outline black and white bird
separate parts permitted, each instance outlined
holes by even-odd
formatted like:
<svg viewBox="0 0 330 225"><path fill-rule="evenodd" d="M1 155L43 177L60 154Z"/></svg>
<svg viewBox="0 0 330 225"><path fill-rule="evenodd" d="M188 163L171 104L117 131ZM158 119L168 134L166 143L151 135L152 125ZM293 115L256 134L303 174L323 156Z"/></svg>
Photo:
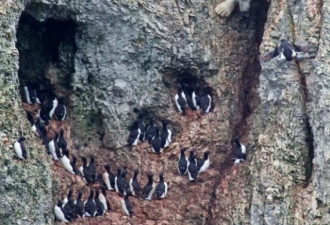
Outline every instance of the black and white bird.
<svg viewBox="0 0 330 225"><path fill-rule="evenodd" d="M96 207L96 216L99 216L104 215L105 211L105 209L103 203L100 201L99 196L99 191L97 188L95 191L95 197L94 199Z"/></svg>
<svg viewBox="0 0 330 225"><path fill-rule="evenodd" d="M193 90L192 95L192 99L194 107L198 110L199 108L200 110L200 100L199 87L199 83L197 82L196 81L195 90Z"/></svg>
<svg viewBox="0 0 330 225"><path fill-rule="evenodd" d="M188 171L189 161L187 157L185 155L185 151L188 149L186 148L182 148L181 151L180 158L178 162L178 167L179 173L183 175L187 173Z"/></svg>
<svg viewBox="0 0 330 225"><path fill-rule="evenodd" d="M14 147L17 157L21 159L27 159L27 152L26 148L23 143L26 139L25 137L21 137L14 143Z"/></svg>
<svg viewBox="0 0 330 225"><path fill-rule="evenodd" d="M57 140L58 147L62 149L66 149L67 147L67 142L64 136L64 130L62 127L60 130L59 138Z"/></svg>
<svg viewBox="0 0 330 225"><path fill-rule="evenodd" d="M73 219L77 218L78 215L77 214L76 206L75 202L72 197L73 191L74 190L70 188L69 192L67 196L63 201L63 206L62 204L63 209L65 209L67 211L68 215L71 219Z"/></svg>
<svg viewBox="0 0 330 225"><path fill-rule="evenodd" d="M31 112L27 111L27 115L28 121L29 121L31 126L31 130L36 133L37 131L37 127L35 121L34 123L34 119L33 116Z"/></svg>
<svg viewBox="0 0 330 225"><path fill-rule="evenodd" d="M32 104L30 97L30 95L29 90L27 86L24 86L23 90L24 89L25 100L27 104Z"/></svg>
<svg viewBox="0 0 330 225"><path fill-rule="evenodd" d="M172 133L170 129L166 126L170 123L169 122L168 120L164 120L163 122L162 120L163 126L163 128L161 134L162 148L164 148L168 147L171 142L171 137Z"/></svg>
<svg viewBox="0 0 330 225"><path fill-rule="evenodd" d="M70 163L72 167L74 174L81 176L82 176L82 175L78 168L77 167L77 157L74 155L72 155L72 161Z"/></svg>
<svg viewBox="0 0 330 225"><path fill-rule="evenodd" d="M122 177L123 191L124 191L123 195L128 195L126 194L130 193L130 188L129 183L126 179L126 176L128 172L126 167L124 167L124 169L121 175Z"/></svg>
<svg viewBox="0 0 330 225"><path fill-rule="evenodd" d="M240 143L239 138L240 137L235 137L234 141L236 145L236 147L234 151L234 162L235 164L246 161L246 147L242 144Z"/></svg>
<svg viewBox="0 0 330 225"><path fill-rule="evenodd" d="M159 182L156 187L155 190L155 192L156 198L161 199L165 198L167 194L168 188L167 182L164 181L164 177L163 173L160 173L159 176Z"/></svg>
<svg viewBox="0 0 330 225"><path fill-rule="evenodd" d="M131 130L130 129L130 133L127 142L128 140L128 145L131 146L136 146L138 143L140 137L141 131L141 129L139 127L140 120L136 120L138 121L135 121Z"/></svg>
<svg viewBox="0 0 330 225"><path fill-rule="evenodd" d="M54 97L47 105L49 106L45 107L50 111L48 113L49 115L50 120L53 116L58 105L58 101L56 97Z"/></svg>
<svg viewBox="0 0 330 225"><path fill-rule="evenodd" d="M90 175L90 179L91 179L90 183L87 179L86 180L89 184L92 183L94 183L96 181L97 175L95 163L95 157L94 155L90 155L90 163L88 165L88 172Z"/></svg>
<svg viewBox="0 0 330 225"><path fill-rule="evenodd" d="M115 188L116 192L122 196L124 195L124 183L123 181L121 168L117 168L117 174L115 178Z"/></svg>
<svg viewBox="0 0 330 225"><path fill-rule="evenodd" d="M55 216L58 221L65 222L67 223L72 221L72 219L68 216L68 212L64 209L62 207L63 204L62 201L58 200L58 202L56 206L55 205L54 210Z"/></svg>
<svg viewBox="0 0 330 225"><path fill-rule="evenodd" d="M174 98L176 105L177 109L181 112L182 112L182 115L185 115L186 106L187 104L186 97L183 90L182 86L179 82L177 86L178 90L178 91Z"/></svg>
<svg viewBox="0 0 330 225"><path fill-rule="evenodd" d="M209 95L210 89L209 87L206 83L203 88L203 93L200 97L200 107L203 113L209 113L211 108L212 100L210 94Z"/></svg>
<svg viewBox="0 0 330 225"><path fill-rule="evenodd" d="M138 196L136 197L140 196L141 188L139 183L137 179L137 178L139 171L140 170L136 169L135 168L133 178L130 179L130 190L133 196Z"/></svg>
<svg viewBox="0 0 330 225"><path fill-rule="evenodd" d="M95 202L93 196L94 198L94 192L91 188L90 190L90 194L89 197L87 201L85 201L85 205L84 203L85 209L84 216L88 217L93 216L95 216L97 212L96 210L97 210Z"/></svg>
<svg viewBox="0 0 330 225"><path fill-rule="evenodd" d="M77 213L80 217L83 217L84 215L85 210L84 203L82 200L83 192L81 189L78 193L78 196L75 203L76 207Z"/></svg>
<svg viewBox="0 0 330 225"><path fill-rule="evenodd" d="M64 103L64 97L60 97L58 101L58 105L56 107L55 112L54 110L55 117L57 120L62 121L66 118L66 107Z"/></svg>
<svg viewBox="0 0 330 225"><path fill-rule="evenodd" d="M196 181L198 174L198 169L196 159L196 155L194 154L194 150L191 150L190 153L189 160L188 173L189 181Z"/></svg>
<svg viewBox="0 0 330 225"><path fill-rule="evenodd" d="M115 180L115 175L111 172L110 167L110 165L108 164L104 166L105 170L106 170L102 175L102 179L104 183L106 186L107 190L115 190L114 184Z"/></svg>
<svg viewBox="0 0 330 225"><path fill-rule="evenodd" d="M133 214L133 207L130 201L129 200L129 196L131 196L131 193L130 193L123 198L125 199L122 199L122 206L123 210L127 216L132 216Z"/></svg>
<svg viewBox="0 0 330 225"><path fill-rule="evenodd" d="M152 173L148 173L147 175L148 179L148 182L144 188L143 187L142 197L144 200L148 200L151 201L152 197L152 196L154 193L153 179L153 175Z"/></svg>
<svg viewBox="0 0 330 225"><path fill-rule="evenodd" d="M31 102L34 104L34 103L41 104L41 102L37 95L37 93L36 89L32 88L34 89L30 89L29 91L30 97Z"/></svg>
<svg viewBox="0 0 330 225"><path fill-rule="evenodd" d="M105 211L106 212L111 210L110 202L109 201L106 196L106 192L107 188L103 185L101 187L101 193L99 195L99 199L102 203L104 207Z"/></svg>
<svg viewBox="0 0 330 225"><path fill-rule="evenodd" d="M56 131L55 133L55 138L49 141L48 146L47 144L47 148L49 152L54 160L59 160L59 157L57 153L58 149L57 141L58 137L58 133Z"/></svg>
<svg viewBox="0 0 330 225"><path fill-rule="evenodd" d="M283 39L281 39L278 47L278 51L281 60L285 60L289 61L296 57L296 52L294 48L287 40Z"/></svg>
<svg viewBox="0 0 330 225"><path fill-rule="evenodd" d="M298 56L297 52L302 52L306 53L310 51L312 48L313 47L311 43L310 43L303 45L290 44L288 40L282 39L281 39L276 49L272 51L264 54L265 55L260 56L260 61L263 62L267 62L274 58L278 56L280 60L285 60L289 61L295 58L298 58Z"/></svg>
<svg viewBox="0 0 330 225"><path fill-rule="evenodd" d="M40 138L41 138L43 141L46 136L47 138L47 129L45 125L42 121L40 117L38 117L36 123L35 122L36 129L38 133ZM45 145L46 144L45 142L41 143Z"/></svg>
<svg viewBox="0 0 330 225"><path fill-rule="evenodd" d="M152 145L153 152L158 154L162 152L163 148L162 147L162 140L160 135L159 134L159 130L157 126L156 129L155 135L151 141L151 145Z"/></svg>
<svg viewBox="0 0 330 225"><path fill-rule="evenodd" d="M203 155L203 158L198 160L197 162L197 166L199 171L198 172L200 173L204 171L209 168L210 163L209 156L209 151L205 151Z"/></svg>
<svg viewBox="0 0 330 225"><path fill-rule="evenodd" d="M194 103L192 94L193 92L194 91L192 86L187 83L182 83L183 89L184 89L184 93L187 105L188 105L190 109L195 110L197 109Z"/></svg>
<svg viewBox="0 0 330 225"><path fill-rule="evenodd" d="M60 159L61 162L67 171L73 174L75 174L75 173L71 164L69 156L70 153L69 152L67 149L63 149L62 152L63 154L61 158Z"/></svg>
<svg viewBox="0 0 330 225"><path fill-rule="evenodd" d="M156 135L156 131L157 125L155 124L155 120L152 118L151 118L148 125L146 129L145 135L145 139L149 141L150 144L151 142L151 141L154 137Z"/></svg>
<svg viewBox="0 0 330 225"><path fill-rule="evenodd" d="M138 126L140 130L140 134L139 139L140 141L144 141L145 137L146 128L145 124L142 119L140 119L138 125Z"/></svg>
<svg viewBox="0 0 330 225"><path fill-rule="evenodd" d="M88 165L87 162L87 158L84 156L82 156L80 157L83 163L84 164L80 166L79 169L79 170L83 177L84 176L85 176L84 172L87 172Z"/></svg>
<svg viewBox="0 0 330 225"><path fill-rule="evenodd" d="M70 188L68 193L66 197L64 198L62 202L63 202L63 206L67 204L70 198L71 199L72 199L73 191L73 190L74 189Z"/></svg>

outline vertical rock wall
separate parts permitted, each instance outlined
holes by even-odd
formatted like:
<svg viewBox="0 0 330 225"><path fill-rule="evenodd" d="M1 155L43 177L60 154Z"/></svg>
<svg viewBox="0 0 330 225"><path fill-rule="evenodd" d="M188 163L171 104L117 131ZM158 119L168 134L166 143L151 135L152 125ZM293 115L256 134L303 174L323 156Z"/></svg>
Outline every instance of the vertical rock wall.
<svg viewBox="0 0 330 225"><path fill-rule="evenodd" d="M136 215L133 219L123 218L119 212L99 220L98 224L131 222L137 224L143 223L200 224L329 224L328 213L327 153L329 130L329 95L327 79L329 74L328 1L313 0L307 1L271 1L269 9L266 1L253 1L250 12L245 14L237 10L228 18L222 19L214 15L213 7L219 2L193 1L80 1L35 0L31 1L0 1L1 32L0 107L2 117L0 127L1 148L0 167L1 176L0 189L1 197L0 221L6 224L14 224L18 221L22 224L51 224L53 203L46 199L57 199L59 190L57 180L50 181L54 167L34 137L26 130L27 126L18 91L18 68L19 56L15 44L19 18L23 11L41 23L49 18L60 21L71 20L75 22L75 39L74 66L70 94L69 120L71 132L70 146L76 154L86 154L97 149L102 156L98 160L98 170L111 159L117 166L127 163L130 170L135 167L134 163L138 160L142 171L165 169L171 185L169 197L162 206L165 210L153 215L147 212L157 209L159 203L148 203L134 200ZM175 137L172 146L163 156L158 158L141 150L128 153L124 147L128 128L136 117L138 111L147 111L155 115L158 120L166 118L171 119ZM172 100L178 75L187 70L194 76L203 79L211 85L214 104L213 112L205 117L190 112L185 119L174 109ZM201 176L200 184L190 185L177 176L175 167L178 153L181 146L197 147L199 155L206 148L210 148L212 159L211 169ZM284 37L299 44L309 41L315 45L314 53L317 57L299 62L280 62L275 59L260 65L258 59L259 44L262 53L274 49L279 39ZM231 158L232 146L231 138L238 134L247 145L249 157L246 163L239 166L232 166ZM12 145L22 129L27 137L31 158L26 163L14 159ZM70 55L67 49L62 48L63 55ZM60 75L52 72L47 79ZM72 185L66 182L61 188Z"/></svg>

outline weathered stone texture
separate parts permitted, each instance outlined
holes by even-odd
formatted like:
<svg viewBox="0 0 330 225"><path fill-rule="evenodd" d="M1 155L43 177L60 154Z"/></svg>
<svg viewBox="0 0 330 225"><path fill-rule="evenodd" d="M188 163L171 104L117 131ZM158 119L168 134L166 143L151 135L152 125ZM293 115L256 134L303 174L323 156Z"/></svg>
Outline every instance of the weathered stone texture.
<svg viewBox="0 0 330 225"><path fill-rule="evenodd" d="M88 192L81 179L67 174L59 164L51 162L35 137L25 130L31 158L26 162L15 160L12 146L20 131L28 127L21 105L18 76L19 57L15 42L20 16L23 11L41 23L50 18L57 20L72 20L75 24L75 50L64 44L59 48L60 64L50 64L45 73L45 79L51 80L55 92L65 92L70 99L68 120L65 124L70 150L82 156L98 150L97 167L100 172L105 163L112 162L113 168L127 164L129 170L135 169L137 161L141 168L142 184L146 182L145 172L150 171L157 173L165 170L170 189L168 198L163 201L147 202L132 198L135 215L132 219L123 216L118 195L108 194L115 210L103 217L76 220L75 224L261 224L329 224L329 153L329 80L329 30L330 16L328 0L278 1L252 1L250 13L243 14L236 10L228 19L215 16L213 7L220 2L199 0L186 1L180 0L141 1L53 0L7 1L1 0L0 5L0 116L0 148L0 220L2 224L52 224L54 203L56 199L64 196L68 187L81 188ZM148 153L148 146L144 145L129 153L125 147L128 129L137 115L136 110L151 112L159 120L166 118L172 120L171 127L175 136L170 148L160 157ZM214 110L207 116L188 111L188 117L183 117L175 110L173 101L178 73L187 71L209 83L212 88ZM211 149L212 164L210 170L201 175L199 183L191 184L177 174L176 164L181 146L196 147L199 156L205 148ZM261 65L258 60L259 49L263 53L274 49L281 37L299 44L311 42L313 46L309 59L297 62L281 62L275 59ZM239 134L248 149L248 160L244 165L232 166L232 138ZM72 55L74 60L74 68L68 68L71 83L65 88L61 87L63 69ZM28 37L23 35L23 45L29 42Z"/></svg>

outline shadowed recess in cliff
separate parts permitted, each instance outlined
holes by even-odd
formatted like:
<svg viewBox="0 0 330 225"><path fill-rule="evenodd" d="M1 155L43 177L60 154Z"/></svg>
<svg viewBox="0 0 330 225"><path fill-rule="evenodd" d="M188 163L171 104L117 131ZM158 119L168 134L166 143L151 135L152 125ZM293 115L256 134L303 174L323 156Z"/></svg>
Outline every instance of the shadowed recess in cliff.
<svg viewBox="0 0 330 225"><path fill-rule="evenodd" d="M41 96L46 99L50 97L53 93L66 95L70 94L72 75L74 72L74 56L76 51L75 36L76 24L71 20L65 20L61 21L52 19L47 19L42 22L40 22L30 15L24 12L23 12L20 18L17 31L17 43L16 45L19 51L19 69L18 73L21 85L33 86Z"/></svg>
<svg viewBox="0 0 330 225"><path fill-rule="evenodd" d="M242 51L243 56L240 63L243 67L242 72L238 80L234 80L235 84L234 87L237 92L235 97L239 100L232 99L231 104L238 104L237 111L233 111L238 115L231 117L231 134L233 139L236 135L242 138L244 143L249 142L248 138L252 123L250 118L260 103L258 95L259 78L261 71L261 66L259 60L259 47L262 41L265 23L266 23L269 4L266 0L260 2L252 1L248 17L242 13L238 15L240 24L245 22L247 24L246 29L253 29L254 32L247 45L244 44L246 31L240 30L242 37L242 46L244 45L244 51ZM244 189L248 189L247 183L249 182L250 177L250 173L247 165L239 165L239 166L233 167L232 156L232 151L229 151L226 155L225 163L220 167L221 175L218 183L213 187L213 192L211 201L208 210L207 224L220 224L221 222L231 224L233 223L232 218L225 215L223 216L216 215L215 210L217 204L223 200L220 196L228 196L228 193L222 195L224 187L231 185L232 191L231 195L238 197L237 195L242 194L242 191L237 192L236 188L243 184ZM249 217L250 210L246 207L242 216L241 214L239 218ZM247 164L250 160L252 149L248 150ZM229 205L225 205L223 209L224 211L228 210ZM229 206L235 208L235 203L231 202ZM236 148L232 140L232 149ZM228 26L236 27L229 23Z"/></svg>

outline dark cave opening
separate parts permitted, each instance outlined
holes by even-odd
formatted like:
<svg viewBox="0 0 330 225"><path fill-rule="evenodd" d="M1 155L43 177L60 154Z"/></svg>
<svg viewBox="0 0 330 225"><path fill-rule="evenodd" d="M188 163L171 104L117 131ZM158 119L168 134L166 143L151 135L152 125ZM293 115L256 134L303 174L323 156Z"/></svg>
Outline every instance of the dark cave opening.
<svg viewBox="0 0 330 225"><path fill-rule="evenodd" d="M41 100L47 100L55 95L58 96L65 96L67 102L72 89L71 87L72 75L75 72L74 67L74 58L76 50L75 37L76 29L76 25L73 20L63 20L47 19L42 22L40 22L30 15L23 11L18 24L17 35L17 41L16 46L19 52L19 67L18 74L21 86L20 89L22 92L24 86L36 89L38 96Z"/></svg>

